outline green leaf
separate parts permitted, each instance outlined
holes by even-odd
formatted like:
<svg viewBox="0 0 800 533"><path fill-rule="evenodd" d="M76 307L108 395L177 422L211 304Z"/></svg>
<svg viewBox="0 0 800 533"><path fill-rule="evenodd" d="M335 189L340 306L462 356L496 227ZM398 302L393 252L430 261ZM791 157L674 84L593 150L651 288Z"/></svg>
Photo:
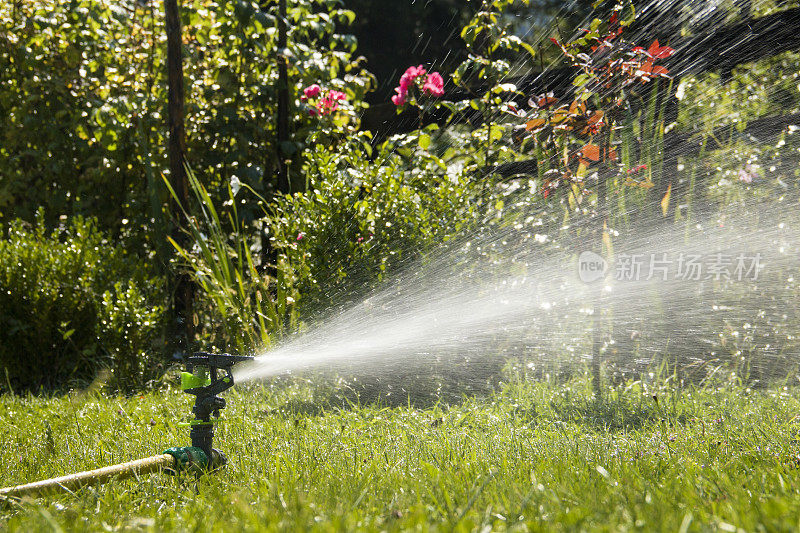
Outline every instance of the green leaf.
<svg viewBox="0 0 800 533"><path fill-rule="evenodd" d="M419 136L418 143L418 145L424 150L428 149L431 143L431 139L430 135L424 133Z"/></svg>
<svg viewBox="0 0 800 533"><path fill-rule="evenodd" d="M572 83L575 87L581 87L587 83L590 79L590 76L587 74L581 74L574 79Z"/></svg>
<svg viewBox="0 0 800 533"><path fill-rule="evenodd" d="M535 49L529 44L523 41L520 41L520 46L528 52L531 57L535 57L536 55Z"/></svg>
<svg viewBox="0 0 800 533"><path fill-rule="evenodd" d="M475 28L474 24L467 24L462 30L460 36L465 42L466 44L470 45L474 42L475 34Z"/></svg>
<svg viewBox="0 0 800 533"><path fill-rule="evenodd" d="M351 10L339 10L340 21L342 19L346 19L348 25L353 23L354 22L356 18L356 13Z"/></svg>
<svg viewBox="0 0 800 533"><path fill-rule="evenodd" d="M498 125L492 125L491 128L491 133L490 137L491 141L497 141L501 139L502 139L504 131L502 126Z"/></svg>

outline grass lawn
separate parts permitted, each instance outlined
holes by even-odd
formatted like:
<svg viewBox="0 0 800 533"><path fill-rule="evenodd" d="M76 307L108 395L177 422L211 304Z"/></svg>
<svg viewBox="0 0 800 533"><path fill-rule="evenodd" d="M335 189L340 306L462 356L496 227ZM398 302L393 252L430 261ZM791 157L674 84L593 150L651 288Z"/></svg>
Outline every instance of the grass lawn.
<svg viewBox="0 0 800 533"><path fill-rule="evenodd" d="M444 531L535 530L791 531L800 528L800 445L795 439L800 426L800 391L793 387L754 391L733 385L676 390L665 384L647 387L637 382L616 388L602 403L592 400L587 378L559 384L512 379L492 395L425 409L336 404L313 399L320 391L301 381L236 389L228 393L227 420L219 426L216 443L231 460L224 471L207 477L152 475L49 498L0 503L0 530L155 530L220 531L245 530L439 530ZM128 398L86 393L51 398L0 396L0 486L20 483L157 454L169 446L188 445L187 431L175 424L187 418L189 398L176 390Z"/></svg>

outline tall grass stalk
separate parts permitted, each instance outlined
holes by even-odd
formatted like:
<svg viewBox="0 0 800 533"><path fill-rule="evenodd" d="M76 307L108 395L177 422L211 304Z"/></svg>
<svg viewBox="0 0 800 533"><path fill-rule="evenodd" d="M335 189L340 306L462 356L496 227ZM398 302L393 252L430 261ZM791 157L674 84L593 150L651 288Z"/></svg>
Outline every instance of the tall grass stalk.
<svg viewBox="0 0 800 533"><path fill-rule="evenodd" d="M692 222L693 214L693 201L695 193L696 177L698 167L704 159L706 152L709 135L705 134L704 133L699 154L697 160L692 163L689 180L689 185L686 202L687 202L687 212L685 226L685 239L688 243Z"/></svg>
<svg viewBox="0 0 800 533"><path fill-rule="evenodd" d="M274 337L282 334L286 326L292 327L294 323L293 300L284 287L282 269L277 269L276 278L272 278L265 271L259 271L251 249L251 241L238 219L233 191L228 184L228 194L233 207L223 219L232 232L227 235L220 214L205 187L199 181L189 169L188 174L191 189L197 204L197 216L192 215L186 206L181 204L170 184L166 182L172 196L184 213L187 224L186 230L192 238L192 248L188 249L169 239L189 269L210 306L210 319L219 321L211 329L222 334L224 344L233 346L243 353L250 352L259 347L267 347L272 344ZM219 338L212 338L213 344L221 344Z"/></svg>
<svg viewBox="0 0 800 533"><path fill-rule="evenodd" d="M662 97L657 107L657 117L654 126L652 141L654 150L652 153L653 159L654 172L660 182L663 176L664 154L663 150L665 130L665 112L669 98L672 93L673 84L674 80L670 79L665 91L662 93ZM656 85L653 91L658 92L658 85Z"/></svg>

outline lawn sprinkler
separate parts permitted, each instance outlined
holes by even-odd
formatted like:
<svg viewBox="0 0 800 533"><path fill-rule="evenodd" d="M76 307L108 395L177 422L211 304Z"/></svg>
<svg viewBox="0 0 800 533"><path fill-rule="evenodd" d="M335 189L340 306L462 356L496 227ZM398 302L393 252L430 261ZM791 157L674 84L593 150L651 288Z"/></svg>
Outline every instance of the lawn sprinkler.
<svg viewBox="0 0 800 533"><path fill-rule="evenodd" d="M214 424L226 402L218 395L234 385L232 368L236 363L250 360L254 357L200 352L188 357L186 361L186 371L181 373L181 389L196 398L193 408L194 420L181 425L190 426L191 446L169 448L161 454L138 460L21 485L0 489L0 497L36 496L43 493L63 491L70 492L85 486L104 483L112 479L122 479L164 470L168 472L192 471L198 473L211 472L225 465L227 460L223 453L213 448Z"/></svg>
<svg viewBox="0 0 800 533"><path fill-rule="evenodd" d="M171 448L164 453L171 453L180 454L180 450L189 450L197 456L203 457L200 462L208 469L214 469L224 465L227 460L223 453L213 448L214 420L219 417L219 411L227 406L224 398L217 396L234 385L232 370L233 364L254 359L254 357L200 352L189 357L187 361L187 371L181 373L181 387L184 392L196 396L193 411L196 418L187 424L191 427L190 434L192 445L188 448ZM219 372L225 373L220 377Z"/></svg>

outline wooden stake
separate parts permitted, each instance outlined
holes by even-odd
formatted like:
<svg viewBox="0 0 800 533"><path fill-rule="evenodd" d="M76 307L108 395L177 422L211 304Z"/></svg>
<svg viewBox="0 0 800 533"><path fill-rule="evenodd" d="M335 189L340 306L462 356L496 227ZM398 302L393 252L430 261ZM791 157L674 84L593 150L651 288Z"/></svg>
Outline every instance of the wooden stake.
<svg viewBox="0 0 800 533"><path fill-rule="evenodd" d="M285 145L289 140L289 91L288 68L288 59L286 55L287 41L287 11L286 0L279 0L278 27L278 45L277 49L278 75L277 94L278 98L277 107L277 126L276 130L277 138L277 160L278 164L277 187L278 194L287 194L291 192L291 187L288 172L289 157L285 151Z"/></svg>
<svg viewBox="0 0 800 533"><path fill-rule="evenodd" d="M168 157L170 172L170 182L184 209L189 210L189 183L186 165L184 90L182 46L182 32L178 0L164 0L167 46L168 104ZM174 278L173 310L180 323L175 327L180 350L187 354L191 353L195 335L194 312L194 284L188 272L177 271ZM172 201L171 209L173 218L172 237L182 248L190 248L188 235L180 228L185 221L182 209Z"/></svg>

